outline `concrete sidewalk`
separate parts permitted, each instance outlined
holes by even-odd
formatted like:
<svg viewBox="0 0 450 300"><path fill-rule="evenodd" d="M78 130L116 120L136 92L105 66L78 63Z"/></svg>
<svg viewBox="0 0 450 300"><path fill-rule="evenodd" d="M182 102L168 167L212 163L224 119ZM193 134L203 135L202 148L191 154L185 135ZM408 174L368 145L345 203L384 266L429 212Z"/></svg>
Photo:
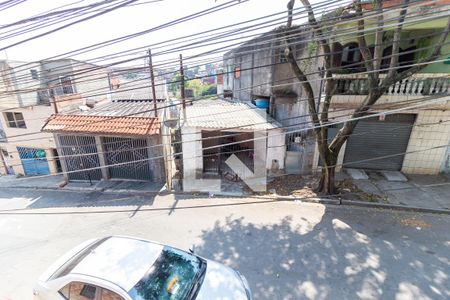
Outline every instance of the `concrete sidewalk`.
<svg viewBox="0 0 450 300"><path fill-rule="evenodd" d="M379 173L375 172L368 172L369 178L366 180L353 180L353 183L361 190L365 192L382 196L386 199L385 203L390 204L409 207L415 207L433 209L450 210L450 178L444 175L437 176L425 175L406 175L408 181L392 181L388 180Z"/></svg>
<svg viewBox="0 0 450 300"><path fill-rule="evenodd" d="M52 190L75 191L93 191L109 193L157 193L163 191L164 187L164 183L159 183L136 181L118 180L100 181L89 183L91 182L73 182L65 183L63 176L59 175L54 176L42 177L38 176L34 177L33 176L16 178L15 176L0 176L0 188L10 188L31 189Z"/></svg>
<svg viewBox="0 0 450 300"><path fill-rule="evenodd" d="M52 190L59 189L60 184L64 182L63 176L59 175L43 177L39 176L20 177L16 177L12 175L6 176L0 176L0 188L19 188L42 189L48 189Z"/></svg>

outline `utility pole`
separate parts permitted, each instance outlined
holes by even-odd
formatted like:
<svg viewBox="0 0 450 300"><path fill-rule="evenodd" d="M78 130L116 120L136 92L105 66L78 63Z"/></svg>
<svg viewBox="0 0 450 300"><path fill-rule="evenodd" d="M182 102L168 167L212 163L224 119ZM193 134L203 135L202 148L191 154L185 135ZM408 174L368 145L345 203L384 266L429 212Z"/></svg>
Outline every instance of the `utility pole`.
<svg viewBox="0 0 450 300"><path fill-rule="evenodd" d="M154 116L157 117L157 103L155 86L154 73L152 61L151 49L148 50L149 61L149 65L151 81L152 92L154 107Z"/></svg>
<svg viewBox="0 0 450 300"><path fill-rule="evenodd" d="M184 75L183 62L182 58L182 54L179 55L180 59L180 76L181 74L180 82L181 92L182 106L183 112L184 122L186 122L186 109L185 96L185 92Z"/></svg>
<svg viewBox="0 0 450 300"><path fill-rule="evenodd" d="M55 114L58 114L59 113L57 105L56 100L54 93L54 90L50 89L49 89L50 99L51 97L51 102L53 105L54 110Z"/></svg>

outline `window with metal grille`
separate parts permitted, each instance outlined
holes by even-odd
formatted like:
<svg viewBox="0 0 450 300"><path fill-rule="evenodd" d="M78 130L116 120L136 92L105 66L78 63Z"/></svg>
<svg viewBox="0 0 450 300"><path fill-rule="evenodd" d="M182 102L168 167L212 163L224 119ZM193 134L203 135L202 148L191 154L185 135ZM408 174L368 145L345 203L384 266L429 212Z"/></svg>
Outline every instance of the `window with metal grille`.
<svg viewBox="0 0 450 300"><path fill-rule="evenodd" d="M55 90L55 94L59 96L63 95L67 95L75 93L75 88L74 88L72 80L70 76L59 77L59 84L57 88Z"/></svg>
<svg viewBox="0 0 450 300"><path fill-rule="evenodd" d="M17 128L26 128L26 125L22 113L14 112L6 112L5 111L4 116L6 120L6 123L8 127Z"/></svg>
<svg viewBox="0 0 450 300"><path fill-rule="evenodd" d="M37 80L39 79L38 72L36 69L31 69L30 71L32 79Z"/></svg>

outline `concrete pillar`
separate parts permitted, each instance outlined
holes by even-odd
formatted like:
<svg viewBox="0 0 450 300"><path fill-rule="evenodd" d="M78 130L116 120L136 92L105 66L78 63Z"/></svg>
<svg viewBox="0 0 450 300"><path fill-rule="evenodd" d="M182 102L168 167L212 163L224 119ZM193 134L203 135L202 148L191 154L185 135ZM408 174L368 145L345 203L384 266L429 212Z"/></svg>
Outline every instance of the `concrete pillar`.
<svg viewBox="0 0 450 300"><path fill-rule="evenodd" d="M57 167L56 158L53 153L53 149L45 149L46 156L49 168L50 174L55 175L57 175L58 172Z"/></svg>
<svg viewBox="0 0 450 300"><path fill-rule="evenodd" d="M15 144L6 144L6 147L9 154L9 159L6 159L7 162L9 166L11 166L13 170L15 175L25 175L25 174L17 147Z"/></svg>
<svg viewBox="0 0 450 300"><path fill-rule="evenodd" d="M186 127L182 129L182 142L183 164L183 172L184 178L201 178L203 170L201 131L196 128L192 128Z"/></svg>
<svg viewBox="0 0 450 300"><path fill-rule="evenodd" d="M162 141L159 135L155 135L147 138L148 156L148 161L149 167L152 172L153 176L152 180L156 182L165 182L165 161L163 157L164 155Z"/></svg>
<svg viewBox="0 0 450 300"><path fill-rule="evenodd" d="M105 149L103 143L102 137L98 136L95 136L95 140L98 153L99 161L101 169L102 177L103 180L107 180L110 178L109 173L108 166L107 168Z"/></svg>
<svg viewBox="0 0 450 300"><path fill-rule="evenodd" d="M63 172L64 179L67 181L69 180L67 172L66 159L64 156L64 152L59 141L59 136L56 134L54 134L54 139L57 150L61 164L61 165Z"/></svg>
<svg viewBox="0 0 450 300"><path fill-rule="evenodd" d="M267 147L267 154L266 169L271 170L274 159L278 162L279 168L280 171L285 169L286 150L285 141L285 133L281 130L272 130L268 132Z"/></svg>

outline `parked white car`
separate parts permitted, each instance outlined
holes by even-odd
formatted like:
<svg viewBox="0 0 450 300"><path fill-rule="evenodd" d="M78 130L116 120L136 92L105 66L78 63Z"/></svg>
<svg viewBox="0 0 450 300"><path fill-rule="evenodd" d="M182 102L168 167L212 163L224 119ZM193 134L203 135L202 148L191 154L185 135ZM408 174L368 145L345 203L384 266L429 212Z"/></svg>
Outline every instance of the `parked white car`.
<svg viewBox="0 0 450 300"><path fill-rule="evenodd" d="M221 264L178 249L145 240L127 237L114 236L87 241L73 249L59 259L42 274L37 283L33 293L36 300L152 300L159 299L178 300L199 299L206 300L221 299L248 300L252 298L247 280L238 272Z"/></svg>

